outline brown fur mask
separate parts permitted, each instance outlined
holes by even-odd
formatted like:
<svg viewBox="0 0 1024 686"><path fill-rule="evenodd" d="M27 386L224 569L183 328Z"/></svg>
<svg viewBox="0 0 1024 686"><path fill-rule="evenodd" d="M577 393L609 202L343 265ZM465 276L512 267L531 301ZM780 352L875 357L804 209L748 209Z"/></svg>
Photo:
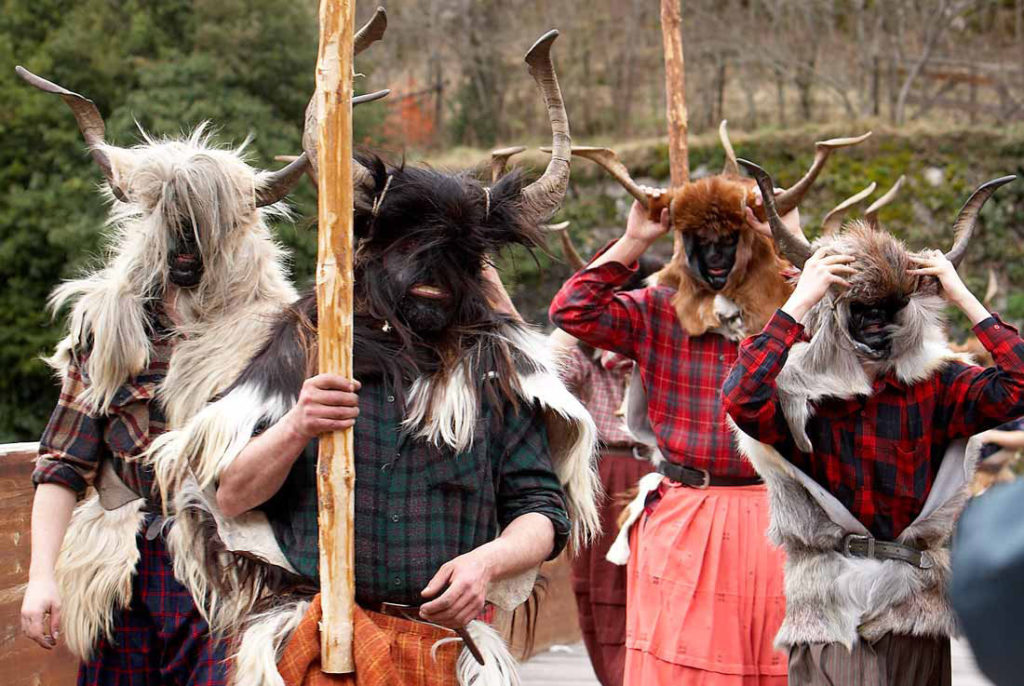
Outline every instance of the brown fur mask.
<svg viewBox="0 0 1024 686"><path fill-rule="evenodd" d="M686 251L680 248L674 255L669 265L658 274L657 284L676 289L673 301L680 324L688 335L699 336L717 327L721 324L714 308L715 295L722 294L740 308L746 329L750 334L761 329L773 313L788 297L793 288L782 274L788 264L777 256L769 239L750 228L745 218L748 195L753 187L753 181L729 175L719 175L698 180L673 190L670 208L672 229L680 233L694 233L705 239L734 232L740 234L734 266L722 291L714 291L689 267Z"/></svg>

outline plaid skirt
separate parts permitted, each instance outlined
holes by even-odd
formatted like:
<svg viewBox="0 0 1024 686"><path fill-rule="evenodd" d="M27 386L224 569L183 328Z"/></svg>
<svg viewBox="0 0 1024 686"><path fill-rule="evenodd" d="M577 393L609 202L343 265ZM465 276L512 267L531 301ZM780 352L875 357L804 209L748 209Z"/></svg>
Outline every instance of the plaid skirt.
<svg viewBox="0 0 1024 686"><path fill-rule="evenodd" d="M171 561L162 537L157 534L151 541L145 534L149 526L144 526L137 539L141 555L133 581L131 601L128 608L114 611L114 640L100 639L91 660L80 665L78 686L224 686L226 682L225 646L210 637L207 623L202 619L188 591L174 578Z"/></svg>

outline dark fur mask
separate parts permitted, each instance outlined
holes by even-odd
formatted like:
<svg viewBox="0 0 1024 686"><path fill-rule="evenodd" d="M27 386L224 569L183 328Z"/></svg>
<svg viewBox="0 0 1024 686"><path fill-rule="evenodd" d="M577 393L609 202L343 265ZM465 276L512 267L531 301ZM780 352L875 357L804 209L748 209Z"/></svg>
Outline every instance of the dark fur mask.
<svg viewBox="0 0 1024 686"><path fill-rule="evenodd" d="M376 214L371 207L356 207L355 230L358 243L355 265L357 311L387 323L406 343L423 342L442 348L467 333L485 329L499 319L488 303L488 291L481 272L486 259L514 243L532 248L543 244L540 229L525 222L521 204L522 179L515 171L503 177L488 191L469 174L449 174L426 168L386 165L377 157L359 159L371 171L374 187L370 193L378 205Z"/></svg>

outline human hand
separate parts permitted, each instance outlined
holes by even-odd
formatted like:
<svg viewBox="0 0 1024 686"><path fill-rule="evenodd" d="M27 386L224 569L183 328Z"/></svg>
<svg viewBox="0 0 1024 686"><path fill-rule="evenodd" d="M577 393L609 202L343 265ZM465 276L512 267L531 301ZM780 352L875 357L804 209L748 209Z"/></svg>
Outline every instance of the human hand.
<svg viewBox="0 0 1024 686"><path fill-rule="evenodd" d="M761 222L751 207L747 206L745 209L746 220L748 225L757 232L771 240L772 234L770 226L767 221ZM799 211L798 207L793 207L795 208L781 217L783 223L790 232L798 235L802 234ZM763 197L759 187L754 186L752 190L754 207L761 207L763 204ZM784 191L780 188L774 188L775 194L778 195Z"/></svg>
<svg viewBox="0 0 1024 686"><path fill-rule="evenodd" d="M806 261L794 291L782 309L797 321L801 320L808 310L818 303L833 284L845 288L850 284L842 277L855 273L855 269L849 265L856 259L848 255L825 255L821 248Z"/></svg>
<svg viewBox="0 0 1024 686"><path fill-rule="evenodd" d="M310 439L321 434L345 429L354 425L355 420L359 413L357 391L362 387L359 381L351 380L335 374L320 374L305 380L296 405L283 417L293 431L306 438Z"/></svg>
<svg viewBox="0 0 1024 686"><path fill-rule="evenodd" d="M21 609L21 624L23 633L42 647L49 650L55 647L60 635L61 605L58 588L55 579L51 576L43 579L29 579Z"/></svg>
<svg viewBox="0 0 1024 686"><path fill-rule="evenodd" d="M638 201L633 202L627 222L625 237L641 243L646 247L667 233L669 229L669 213L667 207L662 210L659 222L652 221L648 215L648 211Z"/></svg>
<svg viewBox="0 0 1024 686"><path fill-rule="evenodd" d="M421 593L423 597L433 599L421 606L420 615L424 620L454 629L463 628L480 614L484 607L488 585L493 575L493 569L484 551L479 548L453 559L442 566ZM434 597L443 590L442 595Z"/></svg>
<svg viewBox="0 0 1024 686"><path fill-rule="evenodd" d="M912 262L919 266L908 270L908 274L919 276L929 276L937 279L946 300L960 308L971 321L972 325L976 325L990 316L988 309L973 295L960 278L954 265L938 250L929 250L910 258Z"/></svg>

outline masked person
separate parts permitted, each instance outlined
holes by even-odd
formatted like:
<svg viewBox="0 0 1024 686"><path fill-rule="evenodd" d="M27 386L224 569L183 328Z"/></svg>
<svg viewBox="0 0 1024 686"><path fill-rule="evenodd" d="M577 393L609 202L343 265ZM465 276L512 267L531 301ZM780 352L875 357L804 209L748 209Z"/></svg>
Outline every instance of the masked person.
<svg viewBox="0 0 1024 686"><path fill-rule="evenodd" d="M213 148L201 127L188 139L147 142L131 149L108 146L102 138L103 122L92 102L19 68L22 78L43 91L60 94L77 118L93 156L106 175L114 207L111 213L110 259L96 271L58 287L50 300L56 310L71 302L67 334L49 361L62 379L59 401L39 442L32 521L32 561L22 609L24 633L44 647L53 648L60 639L81 662L78 683L83 686L140 684L210 685L226 683L224 645L214 641L188 590L175 578L165 540L174 527L160 517L161 501L153 490L154 472L136 458L169 426L180 425L231 382L241 369L238 353L254 352L267 330L268 316L296 297L287 277L282 252L270 237L264 208L282 199L305 172L305 156L277 174L257 171L241 160L240 151Z"/></svg>
<svg viewBox="0 0 1024 686"><path fill-rule="evenodd" d="M788 294L783 262L774 253L770 239L747 226L744 211L752 190L749 180L724 175L703 179L674 191L672 210L653 222L640 204L634 204L624 236L607 248L563 286L550 307L553 324L594 347L617 352L636 361L647 395L649 420L664 460L658 468L662 475L634 528L628 570L625 684L785 684L785 656L772 648L771 639L783 618L782 553L767 541L768 507L765 489L751 466L734 449L719 393L744 331L756 331ZM659 276L659 285L628 291L619 290L635 274L635 263L654 241L669 231L669 217L683 247Z"/></svg>
<svg viewBox="0 0 1024 686"><path fill-rule="evenodd" d="M634 489L641 477L653 470L648 447L637 441L628 431L622 412L626 387L633 368L632 360L618 354L596 349L557 330L551 335L552 345L561 352L561 377L572 393L581 400L597 425L601 451L598 469L604 493L601 509L602 534L593 544L581 550L572 562L572 582L583 639L595 674L603 686L622 686L625 662L626 602L626 569L604 559L615 537L624 494ZM645 280L664 266L653 258L643 257L637 272L620 289L626 291L643 287Z"/></svg>
<svg viewBox="0 0 1024 686"><path fill-rule="evenodd" d="M317 683L327 678L320 671L318 509L316 471L319 433L354 427L355 482L355 684L512 683L516 666L498 636L479 620L487 600L510 611L530 595L540 562L558 555L569 540L582 545L598 528L592 459L596 432L591 419L558 379L544 340L516 318L489 303L503 301L487 257L514 243L533 249L543 240L540 225L560 206L568 180L568 134L565 114L549 53L556 32L539 40L526 58L548 101L557 149L543 177L525 187L519 173L510 173L488 188L466 174L450 174L363 157L354 163L355 199L354 372L359 382L324 374L310 376L317 362L316 301L311 295L280 314L273 333L230 390L181 430L163 436L151 456L176 498L179 526L192 534L175 542L176 558L189 564L188 576L217 625L238 643L231 669L255 683Z"/></svg>
<svg viewBox="0 0 1024 686"><path fill-rule="evenodd" d="M964 501L977 450L965 450L964 439L1021 414L1024 409L1024 343L1015 330L990 313L967 289L955 271L967 249L982 203L1010 177L988 183L972 196L957 219L955 245L946 256L936 251L912 252L879 226L854 221L810 244L794 225L786 228L769 206L768 218L789 259L803 270L793 294L759 334L742 343L739 358L724 388L726 409L738 428L741 446L767 483L772 499L772 537L786 549L786 617L776 643L789 651L790 684L938 686L951 682L950 640L957 627L947 595L950 568L948 541ZM946 303L960 308L996 364L990 370L972 365L950 349L942 327ZM763 189L772 183L762 169L753 168Z"/></svg>

